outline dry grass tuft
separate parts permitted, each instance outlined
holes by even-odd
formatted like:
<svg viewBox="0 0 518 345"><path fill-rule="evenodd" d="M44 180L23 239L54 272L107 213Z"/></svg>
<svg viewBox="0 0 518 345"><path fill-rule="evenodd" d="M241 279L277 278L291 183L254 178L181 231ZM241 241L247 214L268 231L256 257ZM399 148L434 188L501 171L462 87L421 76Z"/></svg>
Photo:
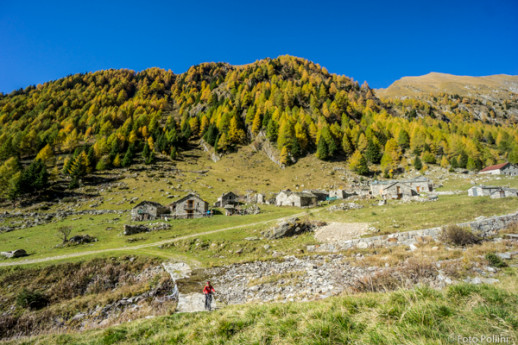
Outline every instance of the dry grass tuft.
<svg viewBox="0 0 518 345"><path fill-rule="evenodd" d="M421 258L411 257L402 264L395 267L391 267L371 275L367 275L358 279L351 289L354 293L361 292L385 292L395 290L399 288L407 288L424 281L435 279L438 273L435 265L431 259L427 258Z"/></svg>
<svg viewBox="0 0 518 345"><path fill-rule="evenodd" d="M471 231L465 228L455 225L451 225L443 228L441 236L441 240L447 243L459 246L463 246L480 243L481 239Z"/></svg>

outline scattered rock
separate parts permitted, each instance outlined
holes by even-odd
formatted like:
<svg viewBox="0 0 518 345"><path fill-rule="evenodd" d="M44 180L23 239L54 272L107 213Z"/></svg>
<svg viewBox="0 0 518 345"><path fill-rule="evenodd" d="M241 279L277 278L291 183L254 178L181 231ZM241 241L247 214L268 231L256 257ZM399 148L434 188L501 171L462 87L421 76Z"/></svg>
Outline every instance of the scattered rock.
<svg viewBox="0 0 518 345"><path fill-rule="evenodd" d="M95 242L97 242L97 238L89 236L88 234L84 235L76 235L70 238L68 241L69 244L77 244L75 245L81 244Z"/></svg>
<svg viewBox="0 0 518 345"><path fill-rule="evenodd" d="M131 235L139 233L148 232L150 232L150 229L147 227L143 225L131 225L125 224L124 226L124 230L123 234L127 236L127 235Z"/></svg>
<svg viewBox="0 0 518 345"><path fill-rule="evenodd" d="M343 203L329 207L329 210L332 211L338 211L342 210L343 211L353 209L359 209L363 208L363 206L359 204L352 202L348 203Z"/></svg>
<svg viewBox="0 0 518 345"><path fill-rule="evenodd" d="M27 252L23 249L16 249L16 250L5 252L1 252L0 254L6 257L7 258L16 258L21 257L28 256Z"/></svg>
<svg viewBox="0 0 518 345"><path fill-rule="evenodd" d="M493 284L499 282L499 280L497 279L492 278L476 277L472 278L468 277L464 280L464 282L476 285L483 284Z"/></svg>
<svg viewBox="0 0 518 345"><path fill-rule="evenodd" d="M151 230L155 231L162 230L167 230L171 228L171 225L167 223L162 222L160 223L154 223L148 224L148 228Z"/></svg>
<svg viewBox="0 0 518 345"><path fill-rule="evenodd" d="M496 272L496 269L490 266L488 266L484 267L485 270L489 272L494 273Z"/></svg>
<svg viewBox="0 0 518 345"><path fill-rule="evenodd" d="M497 253L496 255L501 259L506 260L510 260L512 257L511 253Z"/></svg>

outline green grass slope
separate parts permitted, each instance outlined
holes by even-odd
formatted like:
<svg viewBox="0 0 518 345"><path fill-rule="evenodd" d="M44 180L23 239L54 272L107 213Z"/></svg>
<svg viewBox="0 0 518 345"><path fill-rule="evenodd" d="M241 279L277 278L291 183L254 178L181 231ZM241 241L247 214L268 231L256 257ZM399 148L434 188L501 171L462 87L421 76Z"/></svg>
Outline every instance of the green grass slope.
<svg viewBox="0 0 518 345"><path fill-rule="evenodd" d="M373 293L331 298L318 302L233 306L210 313L179 314L134 322L101 330L55 335L45 335L9 341L4 344L82 344L86 345L125 344L360 344L413 344L445 344L456 343L465 337L480 337L496 336L512 344L518 340L518 313L516 308L518 293L514 274L498 287L483 285L479 286L463 284L453 286L441 291L420 287L410 290L401 290L390 293Z"/></svg>

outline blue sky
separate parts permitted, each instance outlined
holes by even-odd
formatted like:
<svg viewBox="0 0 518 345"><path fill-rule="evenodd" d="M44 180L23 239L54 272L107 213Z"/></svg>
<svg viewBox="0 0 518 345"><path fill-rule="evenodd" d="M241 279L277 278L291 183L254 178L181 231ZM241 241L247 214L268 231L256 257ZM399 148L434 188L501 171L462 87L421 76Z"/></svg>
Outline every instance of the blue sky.
<svg viewBox="0 0 518 345"><path fill-rule="evenodd" d="M209 61L223 61L238 65L265 58L288 54L309 59L322 65L331 72L350 76L362 83L365 79L372 88L385 87L403 76L420 75L433 71L463 75L518 74L518 0L478 1L326 1L206 1L109 1L25 1L0 0L0 92L7 93L18 88L60 78L69 74L112 68L127 68L139 71L151 67L170 69L176 73L184 72L192 65Z"/></svg>

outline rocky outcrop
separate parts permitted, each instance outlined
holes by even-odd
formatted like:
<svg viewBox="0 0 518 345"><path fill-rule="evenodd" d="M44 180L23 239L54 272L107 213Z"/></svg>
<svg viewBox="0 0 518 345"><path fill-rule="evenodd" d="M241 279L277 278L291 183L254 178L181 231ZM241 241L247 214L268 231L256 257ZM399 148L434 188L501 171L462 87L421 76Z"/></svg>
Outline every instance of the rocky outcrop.
<svg viewBox="0 0 518 345"><path fill-rule="evenodd" d="M213 147L212 147L202 139L200 141L200 145L203 149L205 151L209 153L210 157L213 162L218 162L221 158L215 151Z"/></svg>
<svg viewBox="0 0 518 345"><path fill-rule="evenodd" d="M266 137L265 133L261 131L256 137L252 145L253 145L254 149L258 151L262 150L269 159L280 167L285 167L280 161L280 154L278 150Z"/></svg>
<svg viewBox="0 0 518 345"><path fill-rule="evenodd" d="M147 227L143 225L133 225L125 224L123 234L127 236L130 235L146 232L150 232L151 230Z"/></svg>
<svg viewBox="0 0 518 345"><path fill-rule="evenodd" d="M1 252L0 254L6 257L7 258L16 258L21 257L28 256L27 252L23 249L16 249L16 250L5 252Z"/></svg>
<svg viewBox="0 0 518 345"><path fill-rule="evenodd" d="M268 239L276 239L298 235L307 232L313 231L317 227L326 224L322 223L318 224L314 222L304 221L297 218L293 218L281 222L274 227L264 232L263 231L263 236Z"/></svg>

